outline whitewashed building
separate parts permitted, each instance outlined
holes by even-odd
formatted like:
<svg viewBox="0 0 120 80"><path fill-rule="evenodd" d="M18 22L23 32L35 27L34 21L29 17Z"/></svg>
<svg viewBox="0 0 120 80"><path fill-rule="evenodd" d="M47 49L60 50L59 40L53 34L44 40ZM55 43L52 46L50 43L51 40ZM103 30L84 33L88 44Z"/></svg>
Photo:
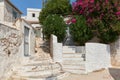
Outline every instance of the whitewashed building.
<svg viewBox="0 0 120 80"><path fill-rule="evenodd" d="M15 28L20 31L21 31L22 35L23 33L24 39L23 44L22 48L24 48L21 50L27 50L22 52L24 53L22 54L26 55L30 54L30 52L34 53L32 52L34 51L29 48L33 45L33 50L34 48L34 44L31 43L31 41L35 41L31 39L35 39L30 37L33 36L34 38L34 31L32 25L30 24L26 21L22 19L21 20L21 16L22 12L16 7L8 0L0 0L0 12L1 14L0 23L4 24L10 27ZM25 41L28 40L27 42ZM27 40L26 38L27 36Z"/></svg>
<svg viewBox="0 0 120 80"><path fill-rule="evenodd" d="M42 25L40 25L39 20L39 15L41 11L41 9L29 8L27 8L27 15L22 17L24 19L28 22L34 27L35 31L36 37L38 37L42 38L43 37L42 30Z"/></svg>
<svg viewBox="0 0 120 80"><path fill-rule="evenodd" d="M0 0L0 16L1 14L0 23L2 23L8 25L10 25L11 27L12 24L16 19L21 17L22 12L17 8L8 0Z"/></svg>
<svg viewBox="0 0 120 80"><path fill-rule="evenodd" d="M35 52L35 39L34 30L31 24L26 21L23 19L21 19L21 16L22 12L9 1L11 0L0 0L0 72L1 70L0 75L0 80L7 80L4 78L10 77L7 75L10 75L11 69L13 69L20 65L20 63L25 62L28 57L33 55Z"/></svg>

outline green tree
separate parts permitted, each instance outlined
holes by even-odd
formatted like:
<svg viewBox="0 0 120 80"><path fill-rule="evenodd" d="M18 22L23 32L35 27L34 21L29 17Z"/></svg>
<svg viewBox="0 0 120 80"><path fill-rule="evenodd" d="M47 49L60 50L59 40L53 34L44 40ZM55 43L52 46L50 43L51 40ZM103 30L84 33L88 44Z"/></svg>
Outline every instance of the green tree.
<svg viewBox="0 0 120 80"><path fill-rule="evenodd" d="M45 37L48 41L50 39L50 35L53 34L57 36L58 37L58 41L61 42L62 42L65 36L66 31L65 33L66 27L66 25L63 19L63 18L58 15L51 15L47 16L47 17L43 24L43 32L45 36Z"/></svg>
<svg viewBox="0 0 120 80"><path fill-rule="evenodd" d="M54 14L65 15L69 14L72 10L69 0L48 0L46 4L45 5L45 6L42 10L41 14L40 12L39 20L42 25L48 15Z"/></svg>
<svg viewBox="0 0 120 80"><path fill-rule="evenodd" d="M77 15L75 16L74 16L76 20L76 23L71 24L70 29L71 34L75 42L80 45L84 45L84 43L85 43L93 37L92 31L91 30L88 26L86 22L86 20L84 16Z"/></svg>
<svg viewBox="0 0 120 80"><path fill-rule="evenodd" d="M117 28L113 29L112 27L110 27L105 23L107 22L102 22L104 21L97 19L99 20L95 19L97 20L95 21L97 29L96 29L98 34L97 35L99 39L100 39L102 43L110 43L115 42L118 38L119 33L118 35L118 30L119 29L115 30ZM115 27L117 27L116 25ZM115 22L115 24L116 24L116 23ZM118 25L119 25L119 24L118 23Z"/></svg>

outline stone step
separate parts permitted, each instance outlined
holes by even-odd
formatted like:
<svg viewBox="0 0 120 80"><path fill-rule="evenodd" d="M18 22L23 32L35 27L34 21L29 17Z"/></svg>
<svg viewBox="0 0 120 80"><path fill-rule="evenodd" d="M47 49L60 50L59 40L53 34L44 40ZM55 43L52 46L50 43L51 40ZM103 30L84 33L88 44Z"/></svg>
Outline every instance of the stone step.
<svg viewBox="0 0 120 80"><path fill-rule="evenodd" d="M28 78L16 75L12 75L12 79L10 80L45 80L45 78Z"/></svg>
<svg viewBox="0 0 120 80"><path fill-rule="evenodd" d="M63 71L69 72L75 74L86 74L85 70L72 70L66 69Z"/></svg>
<svg viewBox="0 0 120 80"><path fill-rule="evenodd" d="M63 67L63 70L67 70L65 69L70 70L85 70L85 67L75 67L69 66L71 67Z"/></svg>
<svg viewBox="0 0 120 80"><path fill-rule="evenodd" d="M56 77L53 77L49 78L42 78L44 79L38 78L26 78L26 80L56 80Z"/></svg>
<svg viewBox="0 0 120 80"><path fill-rule="evenodd" d="M31 60L26 64L33 64L40 63L43 64L52 63L54 62L50 60L46 60L38 61Z"/></svg>
<svg viewBox="0 0 120 80"><path fill-rule="evenodd" d="M64 78L65 77L69 76L71 74L67 73L61 73L56 76L52 75L54 76L48 76L50 77L40 79L39 77L27 78L25 79L30 80L59 80Z"/></svg>
<svg viewBox="0 0 120 80"><path fill-rule="evenodd" d="M62 62L63 65L70 65L68 66L74 65L78 66L83 65L85 65L85 61L77 62L73 62L71 63L67 61Z"/></svg>
<svg viewBox="0 0 120 80"><path fill-rule="evenodd" d="M25 80L47 80L44 78L25 78Z"/></svg>
<svg viewBox="0 0 120 80"><path fill-rule="evenodd" d="M52 80L50 79L54 80L54 76L52 79L51 77L45 78L41 78L40 76L34 77L35 76L32 77L28 76L30 77L25 77L14 75L12 77L13 79L11 80L15 79L13 80ZM65 77L69 76L71 74L67 72L63 72L59 74L55 77L59 80L60 80L64 78ZM56 79L55 78L55 80L56 80Z"/></svg>
<svg viewBox="0 0 120 80"><path fill-rule="evenodd" d="M49 65L47 66L51 65L55 65L56 66L57 65L58 67L59 64L47 62L45 63L41 62L43 63L32 62L34 63L29 63L22 66L40 66Z"/></svg>
<svg viewBox="0 0 120 80"><path fill-rule="evenodd" d="M78 66L74 65L69 66L71 65L63 65L63 68L61 69L65 69L76 70L84 70L85 69L85 65Z"/></svg>
<svg viewBox="0 0 120 80"><path fill-rule="evenodd" d="M52 59L50 58L37 58L32 60L37 61L41 61L45 60L52 61Z"/></svg>
<svg viewBox="0 0 120 80"><path fill-rule="evenodd" d="M63 78L67 77L71 74L67 72L65 72L63 73L58 76L57 77L58 80L63 80Z"/></svg>
<svg viewBox="0 0 120 80"><path fill-rule="evenodd" d="M63 58L79 58L83 57L83 59L85 55L81 53L63 53Z"/></svg>
<svg viewBox="0 0 120 80"><path fill-rule="evenodd" d="M52 65L44 65L32 66L23 66L18 68L17 70L20 71L41 71L54 69L55 70L61 70L61 67L58 65L54 65L56 64Z"/></svg>
<svg viewBox="0 0 120 80"><path fill-rule="evenodd" d="M75 53L76 51L76 50L75 46L63 46L63 53Z"/></svg>
<svg viewBox="0 0 120 80"><path fill-rule="evenodd" d="M36 72L49 71L55 70L58 71L56 70L60 71L62 69L60 68L55 68L57 69L53 68L40 68L34 69L30 69L24 68L26 69L18 69L17 72Z"/></svg>
<svg viewBox="0 0 120 80"><path fill-rule="evenodd" d="M63 61L84 61L84 58L63 58Z"/></svg>
<svg viewBox="0 0 120 80"><path fill-rule="evenodd" d="M46 70L48 71L41 71L33 72L35 71L31 72L21 72L23 71L19 72L16 72L17 77L18 76L27 77L36 77L43 78L48 77L52 75L58 75L60 72L60 70L50 70L52 71L48 70L50 71Z"/></svg>
<svg viewBox="0 0 120 80"><path fill-rule="evenodd" d="M76 63L76 64L80 62L83 62L84 60L85 59L73 60L68 59L70 60L63 60L63 63L69 63L73 64Z"/></svg>

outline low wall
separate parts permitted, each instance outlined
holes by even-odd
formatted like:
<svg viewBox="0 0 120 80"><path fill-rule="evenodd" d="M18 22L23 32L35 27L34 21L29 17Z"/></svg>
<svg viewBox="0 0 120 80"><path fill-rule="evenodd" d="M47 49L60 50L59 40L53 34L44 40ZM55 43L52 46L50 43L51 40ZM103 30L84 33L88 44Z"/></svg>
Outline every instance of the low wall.
<svg viewBox="0 0 120 80"><path fill-rule="evenodd" d="M13 69L18 66L15 65L18 65L20 62L20 51L19 51L22 41L21 33L17 30L15 29L2 24L0 24L0 80L5 80L5 78L9 77L8 75L12 74L9 72L12 72L12 68Z"/></svg>
<svg viewBox="0 0 120 80"><path fill-rule="evenodd" d="M110 53L110 46L105 44L95 43L86 43L86 47L85 45L86 49L86 71L87 73L90 72L104 68L107 68L111 66Z"/></svg>
<svg viewBox="0 0 120 80"><path fill-rule="evenodd" d="M50 48L50 52L53 58L54 62L62 62L62 52L63 54L62 49L62 43L58 43L57 38L55 35L51 35Z"/></svg>
<svg viewBox="0 0 120 80"><path fill-rule="evenodd" d="M103 44L99 43L86 43L86 45L84 46L63 46L62 48L62 44L57 42L57 37L53 35L51 37L51 52L53 56L53 60L56 62L60 62L64 63L65 60L69 60L72 61L70 60L74 59L73 62L75 64L81 64L82 66L82 68L84 68L82 72L84 73L88 73L91 72L105 68L107 68L111 67L111 62L110 49L110 45ZM64 55L65 53L65 57L67 54L67 59L64 57L63 57ZM79 67L76 65L74 65L74 67ZM72 62L70 63L66 63L68 64L72 64ZM77 53L76 55L78 56L75 56L74 54ZM78 54L79 53L81 54Z"/></svg>
<svg viewBox="0 0 120 80"><path fill-rule="evenodd" d="M116 66L120 67L120 35L119 38L115 43L110 44L111 46L111 56L112 66Z"/></svg>

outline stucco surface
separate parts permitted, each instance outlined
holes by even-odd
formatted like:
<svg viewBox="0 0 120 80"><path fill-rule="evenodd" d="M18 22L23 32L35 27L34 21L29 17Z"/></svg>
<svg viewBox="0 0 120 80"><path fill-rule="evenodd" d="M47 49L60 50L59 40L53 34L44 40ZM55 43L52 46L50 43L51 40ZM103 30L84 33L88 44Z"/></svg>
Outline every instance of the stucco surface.
<svg viewBox="0 0 120 80"><path fill-rule="evenodd" d="M19 54L20 55L19 51L22 41L22 37L20 32L15 29L9 27L2 24L0 24L0 80L6 80L3 78L7 78L10 73L14 68L14 67L18 67L15 65L18 65L20 62L20 58Z"/></svg>

